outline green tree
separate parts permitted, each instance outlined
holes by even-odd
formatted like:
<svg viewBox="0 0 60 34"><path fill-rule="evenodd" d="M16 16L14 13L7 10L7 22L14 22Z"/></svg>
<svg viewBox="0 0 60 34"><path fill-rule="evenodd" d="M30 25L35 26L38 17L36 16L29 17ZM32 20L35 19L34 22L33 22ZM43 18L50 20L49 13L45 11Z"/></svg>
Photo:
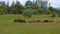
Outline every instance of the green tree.
<svg viewBox="0 0 60 34"><path fill-rule="evenodd" d="M31 1L27 1L25 4L25 8L30 8L34 9L38 8L37 2L35 2L35 3Z"/></svg>
<svg viewBox="0 0 60 34"><path fill-rule="evenodd" d="M3 2L0 2L0 13L3 14L7 14L8 12L7 8L8 10L9 8L7 7L10 7L6 4L5 4L4 0Z"/></svg>
<svg viewBox="0 0 60 34"><path fill-rule="evenodd" d="M32 6L32 2L31 1L27 1L25 4L25 7Z"/></svg>
<svg viewBox="0 0 60 34"><path fill-rule="evenodd" d="M0 7L0 15L4 14L5 13L5 9L2 7Z"/></svg>
<svg viewBox="0 0 60 34"><path fill-rule="evenodd" d="M12 8L15 4L15 1L13 1L11 5Z"/></svg>
<svg viewBox="0 0 60 34"><path fill-rule="evenodd" d="M39 7L40 8L35 9L35 13L38 15L44 14L45 12L43 8Z"/></svg>
<svg viewBox="0 0 60 34"><path fill-rule="evenodd" d="M18 2L17 0L15 5L13 1L13 4L11 6L11 10L13 14L22 14L22 10L25 8L20 4L19 0Z"/></svg>

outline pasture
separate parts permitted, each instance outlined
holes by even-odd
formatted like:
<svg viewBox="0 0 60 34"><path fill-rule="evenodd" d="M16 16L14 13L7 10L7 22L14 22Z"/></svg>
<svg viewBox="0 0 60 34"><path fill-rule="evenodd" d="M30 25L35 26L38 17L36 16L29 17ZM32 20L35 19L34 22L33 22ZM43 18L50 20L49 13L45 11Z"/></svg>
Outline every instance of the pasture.
<svg viewBox="0 0 60 34"><path fill-rule="evenodd" d="M51 18L50 16L46 15L39 15L41 16L37 15L36 15L30 18L26 17L24 17L21 15L0 15L0 34L60 34L60 20L59 22L60 18L56 17L57 18ZM23 23L13 23L14 19L20 19L31 20L35 20L40 19L41 20L48 19L48 20L52 19L56 22L52 23L54 22L48 23L27 23L29 22Z"/></svg>

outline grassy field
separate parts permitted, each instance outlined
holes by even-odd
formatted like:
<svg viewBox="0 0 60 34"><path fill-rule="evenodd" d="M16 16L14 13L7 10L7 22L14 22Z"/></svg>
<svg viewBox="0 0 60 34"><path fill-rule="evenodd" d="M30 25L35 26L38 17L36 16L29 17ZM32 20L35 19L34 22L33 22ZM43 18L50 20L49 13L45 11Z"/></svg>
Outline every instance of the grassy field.
<svg viewBox="0 0 60 34"><path fill-rule="evenodd" d="M21 15L0 15L0 34L60 34L60 23L59 23L60 18L55 17L57 18L51 18L50 16L46 15L34 16L30 18L24 17ZM39 20L47 19L49 20L52 19L56 21L53 23L13 23L14 19L19 19L32 20L41 19ZM58 22L56 22L57 20Z"/></svg>

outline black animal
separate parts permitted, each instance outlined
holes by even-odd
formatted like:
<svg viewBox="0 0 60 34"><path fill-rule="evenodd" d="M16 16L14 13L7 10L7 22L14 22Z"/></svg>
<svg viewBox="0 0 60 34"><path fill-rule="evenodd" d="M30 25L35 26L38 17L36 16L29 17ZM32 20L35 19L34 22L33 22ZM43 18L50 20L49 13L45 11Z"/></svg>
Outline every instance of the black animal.
<svg viewBox="0 0 60 34"><path fill-rule="evenodd" d="M44 20L44 22L48 22L48 20Z"/></svg>
<svg viewBox="0 0 60 34"><path fill-rule="evenodd" d="M16 19L15 18L14 23L17 22L21 23L25 23L25 20L20 19Z"/></svg>
<svg viewBox="0 0 60 34"><path fill-rule="evenodd" d="M53 22L53 20L44 20L44 22Z"/></svg>

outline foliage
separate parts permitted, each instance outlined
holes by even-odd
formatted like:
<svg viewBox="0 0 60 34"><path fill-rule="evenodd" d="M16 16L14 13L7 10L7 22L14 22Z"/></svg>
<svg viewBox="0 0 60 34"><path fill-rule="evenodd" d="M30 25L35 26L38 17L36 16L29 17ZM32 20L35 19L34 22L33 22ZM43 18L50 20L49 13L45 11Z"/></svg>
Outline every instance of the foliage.
<svg viewBox="0 0 60 34"><path fill-rule="evenodd" d="M0 15L5 14L20 14L27 13L27 16L29 12L35 15L48 15L53 14L54 16L53 12L57 13L56 14L60 13L60 10L58 10L52 7L46 8L47 6L46 7L47 3L48 2L41 2L41 6L39 6L38 7L37 2L27 1L26 2L24 6L18 1L17 0L15 4L14 0L12 4L10 5L12 6L9 6L9 0L6 5L5 2L1 2L0 5L1 3L0 8ZM29 13L29 15L30 15L30 14Z"/></svg>
<svg viewBox="0 0 60 34"><path fill-rule="evenodd" d="M25 10L24 11L23 16L28 17L32 17L33 13L32 15L32 10L31 9L27 9Z"/></svg>
<svg viewBox="0 0 60 34"><path fill-rule="evenodd" d="M58 14L58 17L60 17L60 14Z"/></svg>
<svg viewBox="0 0 60 34"><path fill-rule="evenodd" d="M35 9L37 15L40 15L47 14L48 11L40 7L36 8L38 9Z"/></svg>
<svg viewBox="0 0 60 34"><path fill-rule="evenodd" d="M14 6L12 4L11 10L13 14L22 14L22 11L23 7L20 3L18 0Z"/></svg>
<svg viewBox="0 0 60 34"><path fill-rule="evenodd" d="M30 2L32 1L28 1L25 3L25 7L30 6L34 3Z"/></svg>
<svg viewBox="0 0 60 34"><path fill-rule="evenodd" d="M48 15L52 14L52 11L50 10L46 10L46 14Z"/></svg>
<svg viewBox="0 0 60 34"><path fill-rule="evenodd" d="M54 13L50 16L54 18L55 16L56 18L56 13Z"/></svg>

